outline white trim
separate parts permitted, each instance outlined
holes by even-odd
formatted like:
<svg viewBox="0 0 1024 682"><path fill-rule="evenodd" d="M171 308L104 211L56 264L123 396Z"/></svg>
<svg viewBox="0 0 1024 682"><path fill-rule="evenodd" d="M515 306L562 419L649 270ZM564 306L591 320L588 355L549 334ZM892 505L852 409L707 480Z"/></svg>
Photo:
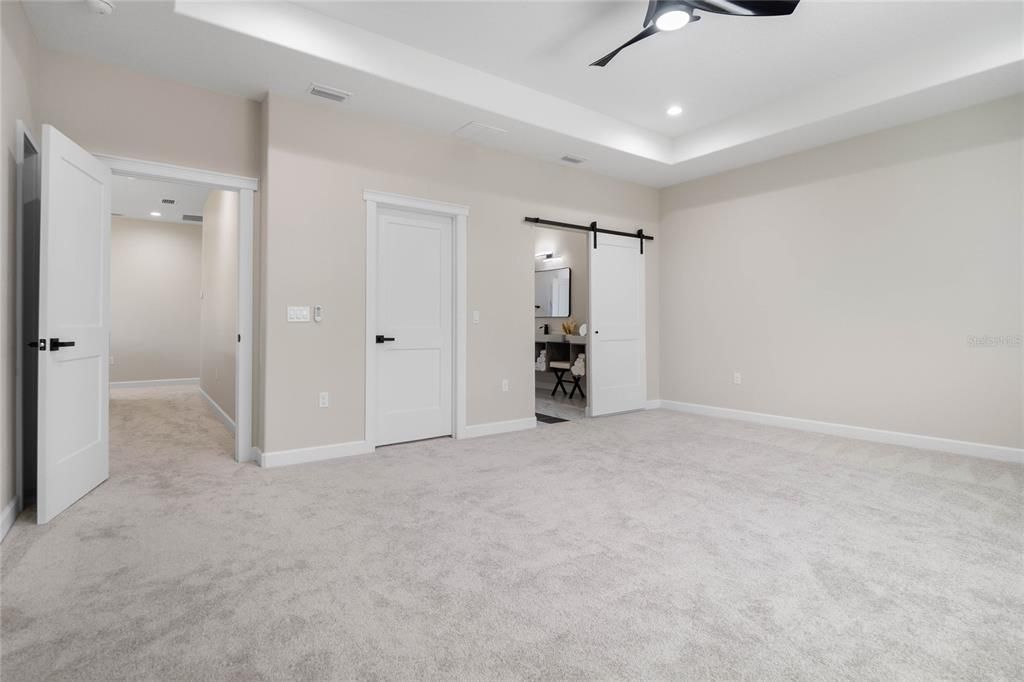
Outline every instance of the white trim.
<svg viewBox="0 0 1024 682"><path fill-rule="evenodd" d="M218 418L230 429L232 433L236 433L235 421L220 407L218 403L211 398L204 389L200 385L199 390L202 396L214 410Z"/></svg>
<svg viewBox="0 0 1024 682"><path fill-rule="evenodd" d="M235 357L235 372L236 378L234 408L236 418L235 459L239 462L252 461L253 345L254 326L253 275L254 266L253 259L255 199L253 189L239 189L239 219L236 296L236 307L237 341Z"/></svg>
<svg viewBox="0 0 1024 682"><path fill-rule="evenodd" d="M660 407L669 410L737 420L868 441L949 453L1020 464L1024 464L1024 449L955 440L930 436L847 425L726 408L667 400L661 400Z"/></svg>
<svg viewBox="0 0 1024 682"><path fill-rule="evenodd" d="M357 455L373 453L374 447L368 442L364 440L318 446L263 453L259 451L259 465L265 468L316 462Z"/></svg>
<svg viewBox="0 0 1024 682"><path fill-rule="evenodd" d="M537 421L536 417L486 423L477 425L468 425L464 427L461 438L465 439L488 436L519 431L532 429L537 427Z"/></svg>
<svg viewBox="0 0 1024 682"><path fill-rule="evenodd" d="M468 216L470 210L467 206L393 193L370 190L365 190L363 194L364 201L395 208L402 208L448 216Z"/></svg>
<svg viewBox="0 0 1024 682"><path fill-rule="evenodd" d="M13 525L21 508L21 502L20 498L16 497L10 500L3 510L2 515L0 515L0 541L2 541Z"/></svg>
<svg viewBox="0 0 1024 682"><path fill-rule="evenodd" d="M113 381L108 384L112 388L151 388L181 385L198 385L200 380L197 376L192 378L180 378L149 380Z"/></svg>
<svg viewBox="0 0 1024 682"><path fill-rule="evenodd" d="M467 213L456 215L454 220L455 228L454 238L455 242L454 285L455 305L454 316L455 328L453 350L455 359L454 368L454 377L455 421L453 438L460 439L465 437L467 414L467 386L468 326L467 319L468 297L468 208Z"/></svg>
<svg viewBox="0 0 1024 682"><path fill-rule="evenodd" d="M252 372L253 368L253 259L255 200L254 192L258 190L258 180L253 178L104 154L93 154L117 175L197 185L239 193L238 258L236 317L239 340L236 348L235 411L240 428L234 429L235 421L228 419L235 433L235 459L239 462L252 461L251 431L253 396Z"/></svg>
<svg viewBox="0 0 1024 682"><path fill-rule="evenodd" d="M372 339L376 332L377 230L378 207L407 209L450 217L453 225L453 333L452 337L453 367L453 415L452 436L457 439L471 436L466 436L467 338L467 325L468 219L469 207L445 202L370 190L364 190L363 197L366 204L365 310L364 442L375 444L376 404L376 349Z"/></svg>
<svg viewBox="0 0 1024 682"><path fill-rule="evenodd" d="M185 184L200 185L217 189L258 191L258 179L211 171L201 170L163 163L146 161L113 155L94 154L94 156L109 167L114 175L128 176L143 179L178 182Z"/></svg>
<svg viewBox="0 0 1024 682"><path fill-rule="evenodd" d="M659 399L650 399L646 401L645 409L647 410L658 409L662 409L662 401Z"/></svg>

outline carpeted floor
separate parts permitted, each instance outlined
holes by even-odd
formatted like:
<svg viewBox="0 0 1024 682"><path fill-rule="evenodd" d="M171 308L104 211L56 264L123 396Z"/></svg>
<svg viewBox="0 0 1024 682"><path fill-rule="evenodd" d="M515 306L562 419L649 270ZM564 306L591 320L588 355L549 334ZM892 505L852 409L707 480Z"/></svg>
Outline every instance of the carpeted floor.
<svg viewBox="0 0 1024 682"><path fill-rule="evenodd" d="M530 431L465 441L437 440L385 448L379 454L272 470L232 462L229 437L191 388L121 391L112 405L112 478L49 525L37 528L23 515L2 545L2 680L522 679L1022 679L1024 648L1024 471L1017 466L660 411L558 424Z"/></svg>

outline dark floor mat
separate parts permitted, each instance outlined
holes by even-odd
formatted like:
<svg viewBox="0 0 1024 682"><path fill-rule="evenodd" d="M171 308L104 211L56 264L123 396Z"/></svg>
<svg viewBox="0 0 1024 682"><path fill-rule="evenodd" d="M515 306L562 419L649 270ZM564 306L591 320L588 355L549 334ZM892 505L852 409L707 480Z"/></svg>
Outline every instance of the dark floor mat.
<svg viewBox="0 0 1024 682"><path fill-rule="evenodd" d="M553 416L541 414L542 413L535 413L536 418L540 422L550 424L565 422L569 420Z"/></svg>

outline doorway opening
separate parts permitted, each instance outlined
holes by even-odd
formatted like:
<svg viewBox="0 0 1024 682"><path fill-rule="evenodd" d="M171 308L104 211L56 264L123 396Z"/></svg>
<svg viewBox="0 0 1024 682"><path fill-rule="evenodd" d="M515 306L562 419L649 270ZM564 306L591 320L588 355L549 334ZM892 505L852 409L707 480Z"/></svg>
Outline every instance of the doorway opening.
<svg viewBox="0 0 1024 682"><path fill-rule="evenodd" d="M587 413L588 378L588 334L589 305L588 234L545 227L534 227L534 305L535 327L534 341L535 413L539 424L550 424L583 419Z"/></svg>
<svg viewBox="0 0 1024 682"><path fill-rule="evenodd" d="M239 191L212 189L204 185L160 181L115 174L111 183L111 257L110 412L112 452L135 449L139 455L159 448L141 446L134 434L145 433L148 446L159 446L152 435L167 433L165 440L179 442L183 431L192 432L186 448L227 457L234 457L237 313L238 231Z"/></svg>

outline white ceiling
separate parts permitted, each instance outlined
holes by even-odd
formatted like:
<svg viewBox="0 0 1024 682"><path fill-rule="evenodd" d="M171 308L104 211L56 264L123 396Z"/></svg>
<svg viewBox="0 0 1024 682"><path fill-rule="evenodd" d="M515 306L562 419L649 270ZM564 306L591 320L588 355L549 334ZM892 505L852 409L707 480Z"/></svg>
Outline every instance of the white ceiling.
<svg viewBox="0 0 1024 682"><path fill-rule="evenodd" d="M201 215L210 190L201 186L137 179L114 175L111 202L112 213L132 218L166 222L173 222L201 226L201 223L182 221L182 215ZM165 199L174 200L175 204L165 204L161 202ZM151 216L152 211L160 212L161 216Z"/></svg>
<svg viewBox="0 0 1024 682"><path fill-rule="evenodd" d="M920 1L846 2L803 0L792 16L749 18L704 14L701 21L674 33L656 35L623 51L605 69L587 66L641 30L647 2L316 2L304 0L300 3L334 18L665 135L676 136L763 105L778 98L941 46L949 60L978 51L994 42L1021 41L1021 3ZM665 113L671 103L681 104L686 114L674 119Z"/></svg>
<svg viewBox="0 0 1024 682"><path fill-rule="evenodd" d="M121 2L112 16L91 15L83 3L29 2L29 19L42 45L205 87L259 99L268 91L301 98L312 80L355 93L340 109L385 118L448 135L472 119L508 132L479 142L552 161L568 153L587 158L586 169L654 186L663 186L1024 90L1024 4L1019 2L890 0L886 2L804 0L791 17L752 18L705 15L702 21L674 33L657 35L624 51L605 69L586 66L641 29L644 2L177 2ZM672 103L682 104L685 114L673 120L664 111Z"/></svg>

